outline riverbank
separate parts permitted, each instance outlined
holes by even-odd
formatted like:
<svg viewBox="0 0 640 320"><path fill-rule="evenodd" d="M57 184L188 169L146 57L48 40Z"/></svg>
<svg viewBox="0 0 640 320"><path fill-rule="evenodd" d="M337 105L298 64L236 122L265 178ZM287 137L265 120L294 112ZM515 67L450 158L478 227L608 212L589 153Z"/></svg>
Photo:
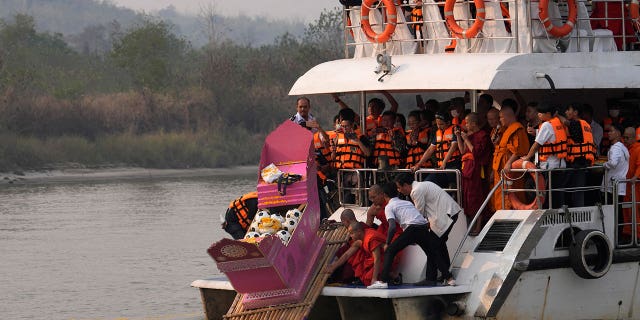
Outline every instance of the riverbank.
<svg viewBox="0 0 640 320"><path fill-rule="evenodd" d="M0 185L15 184L65 183L69 183L85 181L105 181L128 180L144 180L166 178L195 177L238 175L248 175L255 174L257 179L257 166L239 166L231 168L208 168L186 169L157 169L135 168L100 168L96 169L78 168L63 169L42 171L25 171L18 174L14 173L0 173Z"/></svg>

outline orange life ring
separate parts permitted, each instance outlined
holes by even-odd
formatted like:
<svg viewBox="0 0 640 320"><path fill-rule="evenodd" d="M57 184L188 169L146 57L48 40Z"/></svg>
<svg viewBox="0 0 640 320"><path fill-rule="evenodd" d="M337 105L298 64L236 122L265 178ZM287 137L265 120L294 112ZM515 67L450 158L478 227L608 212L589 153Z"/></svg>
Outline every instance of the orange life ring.
<svg viewBox="0 0 640 320"><path fill-rule="evenodd" d="M563 37L567 35L571 32L575 25L577 21L577 6L575 0L567 0L567 4L569 8L569 14L566 23L559 27L552 24L552 23L549 17L549 0L540 0L539 5L539 17L543 25L548 33L558 38Z"/></svg>
<svg viewBox="0 0 640 320"><path fill-rule="evenodd" d="M543 192L540 192L532 202L528 204L522 203L514 192L510 192L508 195L510 201L514 209L521 210L533 210L538 209L538 200L543 204L545 199ZM532 162L528 161L523 161L522 159L518 159L512 163L511 168L514 169L538 169ZM537 184L536 189L540 191L545 190L545 180L541 173L537 173ZM520 172L510 172L506 175L512 179L517 179ZM530 173L535 182L536 180L536 173L532 171Z"/></svg>
<svg viewBox="0 0 640 320"><path fill-rule="evenodd" d="M448 27L452 33L452 35L458 38L466 39L475 37L479 33L483 26L485 19L486 14L485 11L484 0L473 0L476 7L476 17L474 22L472 26L468 29L462 29L457 23L453 14L453 11L456 0L446 0L444 11L445 19Z"/></svg>
<svg viewBox="0 0 640 320"><path fill-rule="evenodd" d="M383 43L388 41L394 32L397 24L397 12L393 0L382 0L386 8L386 12L387 24L384 30L381 34L378 34L372 30L369 20L369 14L371 7L376 0L366 0L362 2L361 11L361 26L366 36L371 42L378 43Z"/></svg>

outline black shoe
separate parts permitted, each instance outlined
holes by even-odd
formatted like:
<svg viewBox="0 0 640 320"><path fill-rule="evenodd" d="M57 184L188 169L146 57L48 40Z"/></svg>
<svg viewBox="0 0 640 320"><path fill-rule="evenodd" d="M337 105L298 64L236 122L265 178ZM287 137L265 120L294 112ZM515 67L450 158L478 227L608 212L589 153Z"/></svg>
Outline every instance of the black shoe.
<svg viewBox="0 0 640 320"><path fill-rule="evenodd" d="M425 280L427 279L420 281L413 284L415 286L436 286L437 284L437 282L433 280Z"/></svg>
<svg viewBox="0 0 640 320"><path fill-rule="evenodd" d="M402 285L403 283L402 275L403 274L399 273L398 277L397 277L391 281L391 285L396 285L394 286Z"/></svg>

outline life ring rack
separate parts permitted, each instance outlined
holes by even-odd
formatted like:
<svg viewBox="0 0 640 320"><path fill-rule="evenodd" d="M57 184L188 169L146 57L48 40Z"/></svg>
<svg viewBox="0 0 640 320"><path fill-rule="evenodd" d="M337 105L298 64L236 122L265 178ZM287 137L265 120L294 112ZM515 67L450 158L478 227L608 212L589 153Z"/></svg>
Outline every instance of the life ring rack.
<svg viewBox="0 0 640 320"><path fill-rule="evenodd" d="M476 37L479 32L481 31L485 21L486 14L485 9L484 0L473 0L476 7L476 17L474 22L470 28L464 29L458 25L455 19L453 12L456 0L446 0L444 8L444 12L446 23L453 36L458 38L467 39Z"/></svg>
<svg viewBox="0 0 640 320"><path fill-rule="evenodd" d="M537 192L536 197L531 203L524 203L518 198L516 193L512 192L508 193L508 197L514 209L519 210L532 210L539 209L538 204L538 200L540 204L544 203L545 197L546 183L544 178L541 173L537 173L534 171L524 171L530 173L531 177L537 182L536 188ZM521 159L516 159L511 165L511 169L523 169L532 170L537 168L532 162L528 161L524 161ZM521 178L516 176L516 173L512 172L506 174L507 178L514 180Z"/></svg>
<svg viewBox="0 0 640 320"><path fill-rule="evenodd" d="M553 25L549 16L549 0L540 0L539 5L539 17L544 27L547 32L555 37L560 38L565 36L569 34L573 29L576 24L577 20L577 7L576 0L567 0L568 9L569 9L567 21L561 26L557 26Z"/></svg>
<svg viewBox="0 0 640 320"><path fill-rule="evenodd" d="M373 4L377 0L364 0L361 7L361 27L369 41L376 43L386 43L391 37L395 30L397 22L397 11L393 0L382 0L385 6L385 12L387 20L386 26L382 33L378 34L373 30L369 21L369 13L372 8Z"/></svg>

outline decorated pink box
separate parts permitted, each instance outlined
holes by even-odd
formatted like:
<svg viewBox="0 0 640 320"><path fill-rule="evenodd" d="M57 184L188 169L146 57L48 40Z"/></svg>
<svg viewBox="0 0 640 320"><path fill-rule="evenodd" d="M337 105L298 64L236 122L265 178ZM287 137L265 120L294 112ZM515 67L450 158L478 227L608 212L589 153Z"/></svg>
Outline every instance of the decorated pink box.
<svg viewBox="0 0 640 320"><path fill-rule="evenodd" d="M316 235L320 220L320 211L317 186L315 156L312 141L312 132L290 121L286 121L267 137L261 155L260 170L273 163L284 173L301 175L301 179L286 186L286 192L278 191L277 183L267 183L260 177L258 183L258 207L262 209L293 206L306 204L303 214L287 245L283 244L277 236L266 236L258 239L255 244L226 238L213 244L208 250L221 272L225 273L236 291L245 294L243 301L245 308L250 309L288 303L300 302L304 297L316 263L325 242Z"/></svg>

